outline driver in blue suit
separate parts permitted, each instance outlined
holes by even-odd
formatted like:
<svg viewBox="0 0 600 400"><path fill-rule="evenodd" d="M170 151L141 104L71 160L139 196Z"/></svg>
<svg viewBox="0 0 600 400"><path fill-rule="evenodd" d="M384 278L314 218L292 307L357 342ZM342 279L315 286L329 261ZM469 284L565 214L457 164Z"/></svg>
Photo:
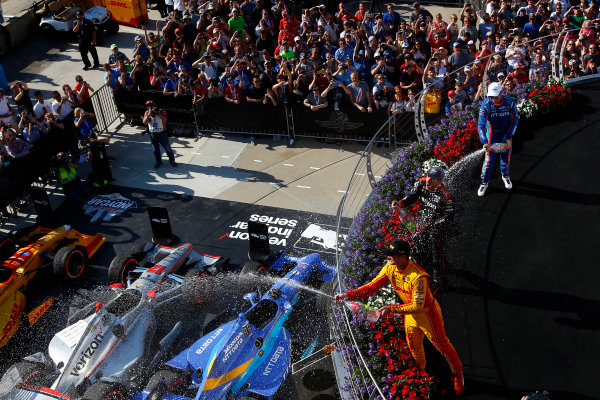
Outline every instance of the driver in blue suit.
<svg viewBox="0 0 600 400"><path fill-rule="evenodd" d="M485 99L480 107L478 126L479 137L485 151L485 158L482 169L481 178L481 184L478 190L478 194L480 197L485 195L492 172L495 160L497 154L500 154L500 168L504 184L506 189L512 189L512 184L509 174L510 155L512 148L512 139L516 130L518 122L518 116L516 102L513 98L502 94L502 87L500 83L496 82L489 85L486 101Z"/></svg>

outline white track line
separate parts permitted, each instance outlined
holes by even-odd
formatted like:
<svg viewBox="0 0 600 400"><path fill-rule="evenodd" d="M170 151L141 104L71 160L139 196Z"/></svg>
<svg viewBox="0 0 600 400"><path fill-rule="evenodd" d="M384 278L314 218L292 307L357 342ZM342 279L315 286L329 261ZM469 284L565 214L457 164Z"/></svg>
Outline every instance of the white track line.
<svg viewBox="0 0 600 400"><path fill-rule="evenodd" d="M297 188L310 189L312 188L309 186L308 186L297 185Z"/></svg>
<svg viewBox="0 0 600 400"><path fill-rule="evenodd" d="M315 170L319 170L322 168L316 167L312 167L312 166L308 168Z"/></svg>
<svg viewBox="0 0 600 400"><path fill-rule="evenodd" d="M253 161L258 163L262 163L262 160L253 160Z"/></svg>
<svg viewBox="0 0 600 400"><path fill-rule="evenodd" d="M292 167L295 165L291 164L288 164L286 163L282 165L284 165L285 166Z"/></svg>

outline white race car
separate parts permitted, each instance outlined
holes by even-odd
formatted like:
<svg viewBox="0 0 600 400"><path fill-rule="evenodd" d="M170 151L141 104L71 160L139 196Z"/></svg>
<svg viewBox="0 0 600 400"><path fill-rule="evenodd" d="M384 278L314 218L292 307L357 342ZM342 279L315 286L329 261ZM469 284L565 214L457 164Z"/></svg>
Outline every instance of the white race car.
<svg viewBox="0 0 600 400"><path fill-rule="evenodd" d="M44 35L51 37L58 32L72 32L77 12L81 10L79 7L64 7L54 12L48 13L42 16L39 25ZM110 34L118 33L119 29L119 25L115 20L111 18L111 14L105 7L95 6L84 12L84 17L92 22L96 27L98 31L105 31Z"/></svg>
<svg viewBox="0 0 600 400"><path fill-rule="evenodd" d="M228 265L228 259L204 254L193 248L191 244L186 243L176 247L148 244L147 249L132 256L116 256L109 267L110 287L117 292L116 297L104 304L97 302L89 304L70 318L67 327L55 335L50 342L47 355L43 353L36 353L15 364L5 373L0 382L0 399L18 399L45 400L56 399L121 400L127 398L161 361L181 330L180 321L157 343L155 336L157 324L155 312L159 307L183 296L191 303L200 304L207 299L212 287L212 276ZM187 271L186 276L177 275L181 271ZM149 265L141 266L142 261Z"/></svg>

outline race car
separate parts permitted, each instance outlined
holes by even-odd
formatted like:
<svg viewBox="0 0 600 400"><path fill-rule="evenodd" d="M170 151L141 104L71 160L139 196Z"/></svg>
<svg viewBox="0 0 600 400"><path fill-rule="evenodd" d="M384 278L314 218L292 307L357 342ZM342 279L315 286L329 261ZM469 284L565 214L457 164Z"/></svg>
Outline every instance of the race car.
<svg viewBox="0 0 600 400"><path fill-rule="evenodd" d="M48 348L48 354L38 353L25 358L7 371L0 382L0 399L77 399L96 400L123 399L135 390L137 382L146 380L153 368L161 362L164 355L178 336L181 329L181 322L177 322L169 332L158 342L154 340L157 327L156 311L164 305L182 297L182 287L186 288L186 296L195 303L206 299L211 287L211 276L227 264L229 259L204 254L193 248L189 242L176 247L148 244L144 250L129 256L118 256L113 259L108 272L111 290L115 291L116 297L106 303L94 302L83 308L69 319L68 326L53 337ZM176 274L184 270L188 271L185 277Z"/></svg>
<svg viewBox="0 0 600 400"><path fill-rule="evenodd" d="M291 354L291 343L290 334L284 325L292 312L292 308L299 301L302 290L312 281L332 282L336 272L335 267L322 260L317 253L301 257L280 253L270 257L267 265L262 266L263 272L288 271L283 278L278 279L259 300L257 293L248 293L243 298L251 302L251 307L235 319L209 332L187 349L165 364L149 381L145 390L134 395L134 400L240 399L258 398L272 399L289 374ZM256 266L258 262L251 262L245 265Z"/></svg>
<svg viewBox="0 0 600 400"><path fill-rule="evenodd" d="M38 273L46 267L53 267L55 273L67 279L74 280L79 279L85 271L89 257L93 256L107 239L100 235L84 235L73 229L68 224L54 230L42 227L33 227L19 232L0 241L0 255L3 261L0 267L0 347L4 346L16 333L21 325L27 303L25 295L26 286ZM52 303L52 298L48 298L41 304L28 313L28 321L30 326L36 323ZM17 250L20 245L24 246Z"/></svg>

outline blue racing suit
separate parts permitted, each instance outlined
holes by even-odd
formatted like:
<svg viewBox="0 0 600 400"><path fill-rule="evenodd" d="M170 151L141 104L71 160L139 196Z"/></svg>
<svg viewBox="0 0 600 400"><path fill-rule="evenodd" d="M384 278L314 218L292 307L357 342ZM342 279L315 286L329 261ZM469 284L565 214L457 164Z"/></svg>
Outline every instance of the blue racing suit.
<svg viewBox="0 0 600 400"><path fill-rule="evenodd" d="M518 124L518 116L515 99L503 94L501 104L495 104L493 98L489 97L481 103L478 124L478 130L480 141L484 144L504 143L508 140L512 140ZM485 158L482 169L481 178L482 182L488 182L491 177L492 169L495 161L496 153L492 151L485 152ZM504 176L509 174L509 166L511 149L500 153L500 167L502 175Z"/></svg>

